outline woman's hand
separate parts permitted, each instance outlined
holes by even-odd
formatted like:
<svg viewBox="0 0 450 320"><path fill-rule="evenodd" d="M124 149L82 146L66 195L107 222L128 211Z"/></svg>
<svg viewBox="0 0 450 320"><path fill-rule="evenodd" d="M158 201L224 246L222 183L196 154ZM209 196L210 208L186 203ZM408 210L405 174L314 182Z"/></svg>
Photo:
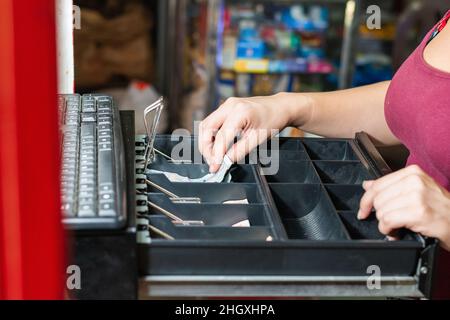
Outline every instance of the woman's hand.
<svg viewBox="0 0 450 320"><path fill-rule="evenodd" d="M297 120L302 115L301 109L308 104L310 98L299 94L295 96L296 99L295 104L282 93L276 95L264 97L238 98L230 98L204 120L201 122L199 130L199 150L209 165L211 173L217 171L225 155L227 155L234 163L242 159L257 146L276 133L274 130L280 130L289 125L294 113ZM237 143L230 147L234 140L239 135L240 139Z"/></svg>
<svg viewBox="0 0 450 320"><path fill-rule="evenodd" d="M376 215L379 222L379 228L380 232L386 235L393 235L395 230L402 228L406 228L423 235L439 239L443 248L450 251L450 193L438 184L415 164L374 181L367 181L362 185L366 191L360 202L360 209L358 213L358 219L366 219L370 214L372 208L376 209Z"/></svg>

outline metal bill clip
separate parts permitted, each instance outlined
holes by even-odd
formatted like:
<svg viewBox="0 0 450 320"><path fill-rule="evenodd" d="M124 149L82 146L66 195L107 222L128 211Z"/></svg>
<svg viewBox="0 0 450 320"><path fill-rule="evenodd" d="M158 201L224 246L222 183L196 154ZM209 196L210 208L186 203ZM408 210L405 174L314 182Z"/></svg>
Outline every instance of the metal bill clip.
<svg viewBox="0 0 450 320"><path fill-rule="evenodd" d="M176 164L190 164L193 162L190 160L178 160L174 159L168 155L157 149L153 147L154 154L155 153L156 153L167 159L170 162Z"/></svg>
<svg viewBox="0 0 450 320"><path fill-rule="evenodd" d="M149 223L148 228L155 233L163 238L167 239L168 240L175 240L175 238L163 231L157 228L152 225L151 226Z"/></svg>
<svg viewBox="0 0 450 320"><path fill-rule="evenodd" d="M167 210L161 207L150 201L147 201L147 204L154 209L158 211L172 220L173 223L178 225L195 226L204 226L204 222L203 221L189 220L184 220Z"/></svg>
<svg viewBox="0 0 450 320"><path fill-rule="evenodd" d="M173 193L159 185L147 179L145 181L147 185L151 186L160 191L166 195L171 198L180 198L175 194Z"/></svg>
<svg viewBox="0 0 450 320"><path fill-rule="evenodd" d="M192 197L180 197L177 195L168 190L161 186L153 182L148 179L145 180L145 181L147 185L151 186L160 191L169 197L172 202L177 203L201 203L201 199L200 198Z"/></svg>
<svg viewBox="0 0 450 320"><path fill-rule="evenodd" d="M147 167L148 163L154 160L155 153L157 153L173 163L186 163L192 161L176 160L171 157L163 152L154 148L154 143L158 126L162 111L164 109L165 103L164 98L160 97L159 99L149 106L144 110L144 125L146 130L147 136L147 142L146 147L144 152L145 160L145 168ZM153 118L150 122L149 118Z"/></svg>
<svg viewBox="0 0 450 320"><path fill-rule="evenodd" d="M144 124L146 131L148 139L146 149L144 153L145 157L145 167L147 167L148 162L154 160L154 151L153 149L158 125L164 105L164 100L162 96L159 99L149 106L144 110ZM147 119L152 117L151 122Z"/></svg>

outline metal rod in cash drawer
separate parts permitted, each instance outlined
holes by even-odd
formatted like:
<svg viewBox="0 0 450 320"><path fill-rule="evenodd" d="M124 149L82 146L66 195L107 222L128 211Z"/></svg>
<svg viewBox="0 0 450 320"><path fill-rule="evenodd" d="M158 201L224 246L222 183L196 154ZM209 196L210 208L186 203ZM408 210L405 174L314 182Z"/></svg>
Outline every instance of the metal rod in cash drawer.
<svg viewBox="0 0 450 320"><path fill-rule="evenodd" d="M148 225L149 229L155 233L168 240L174 240L176 239L165 232L151 225Z"/></svg>
<svg viewBox="0 0 450 320"><path fill-rule="evenodd" d="M155 209L165 215L169 218L176 221L182 222L184 220L175 215L163 208L157 205L150 201L147 201L147 204L151 207Z"/></svg>
<svg viewBox="0 0 450 320"><path fill-rule="evenodd" d="M155 148L153 148L154 152L158 153L159 154L167 159L171 161L175 161L175 160L161 151Z"/></svg>
<svg viewBox="0 0 450 320"><path fill-rule="evenodd" d="M161 113L164 107L164 100L162 96L159 99L149 106L144 110L144 124L148 138L146 151L145 154L146 159L145 160L145 168L150 160L154 155L153 145L154 147L154 139L155 141L157 127L160 119ZM155 111L156 113L152 120L151 128L147 120L147 116Z"/></svg>
<svg viewBox="0 0 450 320"><path fill-rule="evenodd" d="M192 163L192 161L190 160L176 160L173 158L169 156L163 152L159 150L154 147L153 146L153 151L158 154L160 155L168 160L173 163L184 163L184 164L188 163Z"/></svg>
<svg viewBox="0 0 450 320"><path fill-rule="evenodd" d="M172 158L156 148L153 147L154 152L157 153L168 160L173 163L177 163L182 164L192 163L192 161L190 160L177 160Z"/></svg>
<svg viewBox="0 0 450 320"><path fill-rule="evenodd" d="M197 197L180 197L161 186L147 179L146 178L145 183L155 188L163 193L169 197L172 202L177 203L201 203L201 199Z"/></svg>
<svg viewBox="0 0 450 320"><path fill-rule="evenodd" d="M168 196L172 198L178 198L180 197L159 185L147 179L145 180L146 184L147 184L157 189L162 192Z"/></svg>
<svg viewBox="0 0 450 320"><path fill-rule="evenodd" d="M167 210L161 207L150 201L147 201L147 204L151 207L155 209L163 214L174 221L171 221L175 224L179 225L192 226L203 226L204 222L200 220L184 220Z"/></svg>

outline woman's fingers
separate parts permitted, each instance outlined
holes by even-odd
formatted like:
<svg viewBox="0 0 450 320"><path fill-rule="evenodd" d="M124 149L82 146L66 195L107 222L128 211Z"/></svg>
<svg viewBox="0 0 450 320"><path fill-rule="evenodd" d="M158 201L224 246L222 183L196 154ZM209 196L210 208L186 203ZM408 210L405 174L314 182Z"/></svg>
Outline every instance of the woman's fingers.
<svg viewBox="0 0 450 320"><path fill-rule="evenodd" d="M428 237L433 237L441 240L445 248L450 248L450 219L448 215L450 207L450 195L444 190L430 177L417 166L412 166L402 170L373 182L368 182L364 184L364 189L367 191L361 200L360 218L365 218L367 208L375 207L379 224L378 225L380 232L388 236L395 236L395 231L402 228L405 228Z"/></svg>
<svg viewBox="0 0 450 320"><path fill-rule="evenodd" d="M265 141L270 133L266 130L259 129L261 130L250 130L244 133L241 137L229 150L227 154L233 162L237 162L241 160L248 154L253 150L260 144Z"/></svg>
<svg viewBox="0 0 450 320"><path fill-rule="evenodd" d="M403 228L413 229L413 227L417 221L416 214L414 214L414 207L409 205L401 206L391 211L386 212L383 216L379 221L379 227L378 225L379 231L383 234L388 235L392 234L397 230Z"/></svg>
<svg viewBox="0 0 450 320"><path fill-rule="evenodd" d="M238 118L231 117L233 118L227 118L215 136L212 154L212 163L210 163L210 172L216 172L219 168L225 155L233 142L235 137L239 135L243 128L242 121Z"/></svg>
<svg viewBox="0 0 450 320"><path fill-rule="evenodd" d="M375 197L381 192L386 189L391 185L396 183L405 177L412 175L420 174L421 170L416 166L411 166L406 168L385 176L373 182L368 182L369 186L365 186L366 192L362 198L360 202L360 209L358 213L358 218L363 219L367 218L370 214L373 207ZM399 186L400 189L403 186Z"/></svg>
<svg viewBox="0 0 450 320"><path fill-rule="evenodd" d="M442 235L446 233L446 225L442 223L442 220L433 215L433 211L424 204L420 205L416 204L412 205L405 200L404 206L400 206L394 209L385 212L379 222L379 230L384 234L390 234L399 229L405 228L424 235L442 239Z"/></svg>
<svg viewBox="0 0 450 320"><path fill-rule="evenodd" d="M405 199L404 195L408 194L410 187L403 182L408 178L404 178L390 185L385 189L375 194L372 202L372 206L376 211L377 220L381 219L384 212L394 209L400 206L404 206ZM361 219L364 217L357 216ZM366 201L362 199L361 202Z"/></svg>
<svg viewBox="0 0 450 320"><path fill-rule="evenodd" d="M364 181L362 185L364 189L364 190L368 191L366 190L370 189L375 181L376 180L368 180Z"/></svg>
<svg viewBox="0 0 450 320"><path fill-rule="evenodd" d="M414 186L409 183L410 177L411 176L407 176L392 184L385 189L377 193L377 194L373 201L373 207L377 213L377 218L380 219L380 215L389 210L394 209L392 206L395 206L397 202L403 202L406 195L406 199L410 199L410 195L414 192Z"/></svg>
<svg viewBox="0 0 450 320"><path fill-rule="evenodd" d="M383 203L379 203L377 207L376 208L376 214L377 218L379 221L383 219L384 215L385 215L390 212L398 210L405 207L410 206L412 205L411 196L411 194L407 192L401 194L397 197L392 198ZM407 214L409 213L404 213Z"/></svg>
<svg viewBox="0 0 450 320"><path fill-rule="evenodd" d="M205 159L208 164L211 162L212 156L212 151L216 129L208 128L203 127L205 128L200 127L199 130L199 140L198 147L200 152Z"/></svg>
<svg viewBox="0 0 450 320"><path fill-rule="evenodd" d="M198 147L200 152L205 159L208 163L208 164L213 162L213 149L215 136L217 132L221 127L225 121L227 117L228 111L226 106L222 105L216 110L207 117L200 123L199 130L199 140Z"/></svg>

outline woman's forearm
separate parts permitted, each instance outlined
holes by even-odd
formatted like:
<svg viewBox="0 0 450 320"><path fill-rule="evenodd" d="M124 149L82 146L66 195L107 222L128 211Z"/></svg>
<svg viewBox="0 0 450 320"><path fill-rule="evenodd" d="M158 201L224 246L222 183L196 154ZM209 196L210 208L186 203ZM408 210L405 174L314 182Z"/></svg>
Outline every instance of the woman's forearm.
<svg viewBox="0 0 450 320"><path fill-rule="evenodd" d="M317 93L302 93L301 95L307 98L307 103L298 103L298 93L291 93L279 94L283 104L288 105L290 125L299 127L305 131L327 137L332 137L353 138L356 132L364 131L370 135L379 142L386 145L394 145L399 143L398 139L394 136L388 127L386 121L384 114L384 103L389 83L390 82L386 81L371 85L350 89L331 92Z"/></svg>

